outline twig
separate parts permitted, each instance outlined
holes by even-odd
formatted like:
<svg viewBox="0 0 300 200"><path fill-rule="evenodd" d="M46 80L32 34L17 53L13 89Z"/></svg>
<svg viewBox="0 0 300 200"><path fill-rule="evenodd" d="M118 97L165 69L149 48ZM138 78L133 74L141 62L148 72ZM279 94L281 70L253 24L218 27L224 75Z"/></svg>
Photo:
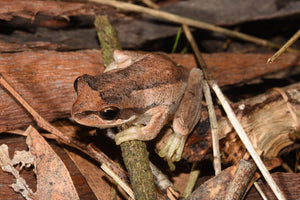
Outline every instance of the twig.
<svg viewBox="0 0 300 200"><path fill-rule="evenodd" d="M151 8L155 9L159 9L159 6L150 0L141 0L144 4Z"/></svg>
<svg viewBox="0 0 300 200"><path fill-rule="evenodd" d="M149 161L148 154L145 142L136 140L134 141L128 141L121 144L122 155L124 163L129 174L130 180L134 193L135 199L140 200L153 200L157 199L157 194L155 189L154 178L149 165Z"/></svg>
<svg viewBox="0 0 300 200"><path fill-rule="evenodd" d="M196 60L201 67L202 71L203 71L204 79L208 81L211 80L212 80L211 74L209 72L207 68L207 66L204 60L193 36L189 28L186 24L183 24L182 26L186 37L188 40L194 52L196 59Z"/></svg>
<svg viewBox="0 0 300 200"><path fill-rule="evenodd" d="M120 178L120 177L115 174L114 171L111 170L107 165L103 164L99 167L101 167L103 171L115 180L126 192L132 199L134 199L134 195L132 189L121 179Z"/></svg>
<svg viewBox="0 0 300 200"><path fill-rule="evenodd" d="M273 62L285 51L300 37L300 28L284 45L271 57L267 60L267 63L271 63Z"/></svg>
<svg viewBox="0 0 300 200"><path fill-rule="evenodd" d="M213 104L207 81L204 81L203 90L204 88L204 93L208 108L212 137L213 151L214 163L215 175L219 174L221 171L221 162L219 146L218 131L216 116L214 111ZM184 32L191 46L195 53L196 58L203 70L203 73L206 80L210 80L212 79L210 74L203 59L195 41L187 25L182 25L183 29Z"/></svg>
<svg viewBox="0 0 300 200"><path fill-rule="evenodd" d="M165 193L170 200L179 198L180 194L178 191L178 190L169 179L167 175L166 175L159 169L150 161L149 164L154 177L154 180L156 185L161 191L165 191ZM109 130L113 132L111 134L107 134L106 136L113 140L115 139L115 134L116 134L113 130Z"/></svg>
<svg viewBox="0 0 300 200"><path fill-rule="evenodd" d="M264 200L268 200L268 199L261 188L257 182L255 182L254 185L257 191L263 199Z"/></svg>
<svg viewBox="0 0 300 200"><path fill-rule="evenodd" d="M117 38L118 38L118 34L116 30L111 26L109 21L107 15L103 15L105 16L97 16L96 15L94 24L95 24L97 30L97 34L100 41L102 53L103 61L105 66L109 65L110 63L114 61L113 54L114 50L119 49L117 50L121 50L121 46L120 42Z"/></svg>
<svg viewBox="0 0 300 200"><path fill-rule="evenodd" d="M127 170L128 170L130 180L134 193L135 199L146 199L152 200L157 199L157 194L154 182L154 178L149 165L149 161L148 154L145 142L137 140L127 141L120 144L123 160ZM107 65L114 61L113 52L117 49L121 50L121 46L115 30L111 25L109 21L107 16L97 16L95 21L98 31L98 36L101 43L101 48L103 52L106 52L103 58L104 63ZM123 128L119 126L120 130ZM104 30L110 30L108 31L102 31Z"/></svg>
<svg viewBox="0 0 300 200"><path fill-rule="evenodd" d="M206 80L205 79L203 87L204 93L204 94L206 101L209 115L210 123L212 137L213 155L213 161L214 165L215 175L219 175L217 174L221 173L221 160L219 144L218 128L216 116L210 92L209 87Z"/></svg>
<svg viewBox="0 0 300 200"><path fill-rule="evenodd" d="M225 97L219 87L216 83L211 77L207 69L207 66L201 55L196 55L196 57L202 68L204 76L208 82L208 83L212 89L213 89L226 113L229 120L233 126L238 135L260 170L265 179L276 196L279 200L284 200L285 198L283 194L277 185L269 172L263 163L260 157L256 151L246 133L237 119L237 118L231 107L227 101ZM200 53L200 52L197 46L192 44L192 47L195 53L195 54ZM184 25L184 29L186 29L190 36L188 40L192 38L193 42L194 40L189 30L188 26Z"/></svg>
<svg viewBox="0 0 300 200"><path fill-rule="evenodd" d="M283 162L281 165L281 167L285 169L286 171L290 173L294 173L292 169L291 169L287 163Z"/></svg>
<svg viewBox="0 0 300 200"><path fill-rule="evenodd" d="M245 159L241 159L239 163L239 165L234 175L233 179L230 183L227 189L225 200L237 200L242 199L249 183L251 180L257 168L254 162L243 160Z"/></svg>
<svg viewBox="0 0 300 200"><path fill-rule="evenodd" d="M238 38L243 40L252 42L260 45L278 49L282 46L281 45L275 44L266 40L262 39L242 33L235 31L234 31L217 26L207 23L180 16L166 12L152 9L132 4L113 0L88 0L88 1L112 6L123 10L137 12L144 13L160 18L177 23L182 24L184 24L202 29L220 33L227 36L232 37ZM299 50L288 48L287 50L291 52L299 52Z"/></svg>
<svg viewBox="0 0 300 200"><path fill-rule="evenodd" d="M272 190L276 196L279 200L284 200L285 198L283 194L279 188L269 172L263 163L260 157L256 151L246 133L237 119L236 115L235 114L226 99L219 87L214 81L211 81L211 86L221 103L221 104L225 111L229 120L233 126L238 135L248 151L255 162L257 166Z"/></svg>
<svg viewBox="0 0 300 200"><path fill-rule="evenodd" d="M173 184L163 172L159 169L152 163L150 161L150 167L152 172L154 176L156 185L163 191L165 191L166 194L170 200L174 199L178 199L180 194Z"/></svg>
<svg viewBox="0 0 300 200"><path fill-rule="evenodd" d="M20 95L16 92L4 78L0 73L0 84L7 90L8 90L11 95L14 96L14 97L33 117L39 126L52 133L62 140L69 144L74 143L71 138L61 132L54 127L37 113ZM81 144L77 144L75 145L82 146Z"/></svg>

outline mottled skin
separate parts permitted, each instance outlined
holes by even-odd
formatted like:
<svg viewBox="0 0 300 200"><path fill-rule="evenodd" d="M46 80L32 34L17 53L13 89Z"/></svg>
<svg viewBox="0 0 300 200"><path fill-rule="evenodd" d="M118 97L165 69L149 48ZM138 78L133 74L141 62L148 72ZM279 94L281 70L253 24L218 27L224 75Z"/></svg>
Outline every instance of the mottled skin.
<svg viewBox="0 0 300 200"><path fill-rule="evenodd" d="M180 160L185 141L188 135L192 130L200 118L200 114L202 94L201 86L202 82L202 74L200 70L195 68L190 72L183 67L177 64L164 54L147 54L135 52L121 51L116 51L114 54L115 62L108 66L105 73L95 76L85 75L78 77L75 82L75 86L78 96L72 110L72 117L79 123L84 125L102 128L117 127L125 124L129 128L117 134L115 139L117 144L130 140L150 140L156 137L162 128L172 122L174 133L165 147L159 154L163 157L167 157L170 165L172 160Z"/></svg>

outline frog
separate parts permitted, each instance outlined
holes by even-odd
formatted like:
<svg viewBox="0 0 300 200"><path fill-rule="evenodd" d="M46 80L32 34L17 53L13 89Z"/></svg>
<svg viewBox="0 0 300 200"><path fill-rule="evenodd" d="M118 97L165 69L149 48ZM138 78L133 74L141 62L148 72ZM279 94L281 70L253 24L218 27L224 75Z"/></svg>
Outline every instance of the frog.
<svg viewBox="0 0 300 200"><path fill-rule="evenodd" d="M203 76L202 71L198 68L194 68L189 70L174 61L166 54L158 52L151 53L116 50L113 55L115 61L106 67L104 73L94 76L85 74L77 78L74 82L74 87L77 94L77 98L72 108L71 115L76 122L83 125L102 129L116 127L123 127L120 132L116 134L115 139L116 144L119 145L124 142L133 140L150 141L157 137L163 128L166 127L172 130L172 134L158 154L162 157L166 159L170 167L174 169L173 162L180 160L188 136L192 131L200 119L201 109Z"/></svg>

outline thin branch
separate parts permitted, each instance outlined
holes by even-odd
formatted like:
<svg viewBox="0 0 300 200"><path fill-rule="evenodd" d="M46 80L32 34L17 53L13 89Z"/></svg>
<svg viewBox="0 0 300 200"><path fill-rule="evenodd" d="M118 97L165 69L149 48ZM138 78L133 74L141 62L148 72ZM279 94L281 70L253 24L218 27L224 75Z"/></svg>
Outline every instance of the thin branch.
<svg viewBox="0 0 300 200"><path fill-rule="evenodd" d="M134 195L132 190L129 185L125 183L121 178L120 180L120 177L116 175L114 171L111 170L107 165L103 164L99 167L101 167L103 171L111 177L112 177L114 181L116 181L117 184L121 186L132 199L134 199Z"/></svg>
<svg viewBox="0 0 300 200"><path fill-rule="evenodd" d="M150 199L152 200L157 199L157 194L154 182L154 178L149 165L149 161L148 154L145 141L133 140L131 141L126 141L120 144L123 160L129 175L130 180L134 193L135 199ZM110 23L107 16L96 16L95 23L97 27L98 38L101 42L101 49L103 52L103 60L106 66L114 61L113 54L114 50L120 50L121 47L117 33L113 26ZM120 131L123 127L119 127Z"/></svg>
<svg viewBox="0 0 300 200"><path fill-rule="evenodd" d="M208 109L209 116L211 129L212 138L213 154L213 162L214 166L215 174L216 175L220 174L222 169L221 168L221 160L219 143L218 128L216 116L215 111L213 105L211 94L206 79L203 86L204 94L206 101Z"/></svg>
<svg viewBox="0 0 300 200"><path fill-rule="evenodd" d="M221 160L220 156L219 143L218 130L217 121L213 106L211 95L207 81L204 81L203 89L204 91L204 95L207 103L210 121L210 122L212 137L213 152L214 162L215 175L219 174L221 171ZM191 46L195 53L196 58L203 70L203 73L206 80L211 80L211 75L210 75L206 65L203 58L191 33L188 26L186 25L182 25L183 29L184 32Z"/></svg>
<svg viewBox="0 0 300 200"><path fill-rule="evenodd" d="M165 191L165 192L169 199L178 199L180 195L180 194L177 189L169 179L167 175L166 175L152 163L150 161L150 167L152 172L154 176L155 182L157 186L158 187L162 190L160 191Z"/></svg>
<svg viewBox="0 0 300 200"><path fill-rule="evenodd" d="M255 162L257 166L272 190L276 196L279 200L284 200L286 199L269 172L258 154L252 144L246 133L237 119L237 118L231 107L225 98L225 97L217 84L213 81L211 81L211 86L221 103L221 104L225 111L229 120L233 126L238 135L248 151Z"/></svg>
<svg viewBox="0 0 300 200"><path fill-rule="evenodd" d="M144 4L153 9L159 9L159 6L150 0L141 0Z"/></svg>
<svg viewBox="0 0 300 200"><path fill-rule="evenodd" d="M277 44L276 44L263 39L262 39L242 33L235 31L234 31L217 26L207 23L180 16L166 12L152 9L132 4L113 0L87 0L90 2L100 3L101 4L113 6L113 7L128 11L138 12L147 14L160 18L177 23L181 24L185 24L191 26L215 32L220 33L227 36L232 37L251 42L264 46L270 47L273 48L278 49L282 46ZM299 52L299 50L288 48L287 50L291 52Z"/></svg>
<svg viewBox="0 0 300 200"><path fill-rule="evenodd" d="M121 50L121 46L120 42L118 38L118 34L114 27L112 27L110 23L107 15L102 15L104 16L96 16L95 19L94 24L96 28L99 41L100 41L103 61L106 68L110 63L114 62L113 53L116 49Z"/></svg>
<svg viewBox="0 0 300 200"><path fill-rule="evenodd" d="M273 62L285 51L300 37L300 28L284 45L271 57L267 60L267 63L271 63Z"/></svg>
<svg viewBox="0 0 300 200"><path fill-rule="evenodd" d="M255 182L254 185L257 191L263 199L264 200L268 200L268 199L261 188L257 182Z"/></svg>
<svg viewBox="0 0 300 200"><path fill-rule="evenodd" d="M221 90L214 80L212 79L211 78L207 69L207 66L201 55L196 55L197 60L199 63L203 71L203 73L210 86L213 89L226 113L229 120L233 126L238 135L255 162L257 166L260 170L265 179L276 196L279 200L284 200L285 198L283 194L277 185L269 172L262 161L252 144L246 133L237 119L237 118L231 107L223 94ZM189 30L188 26L184 25L183 24L184 29L186 29L189 34L188 40L192 38L192 40L194 40L192 35ZM194 49L195 54L200 53L199 49L198 49L197 45L192 45L193 51Z"/></svg>
<svg viewBox="0 0 300 200"><path fill-rule="evenodd" d="M254 162L241 159L240 161L237 169L232 180L231 180L229 185L227 188L226 197L225 195L225 200L237 200L242 199L248 186L257 168Z"/></svg>

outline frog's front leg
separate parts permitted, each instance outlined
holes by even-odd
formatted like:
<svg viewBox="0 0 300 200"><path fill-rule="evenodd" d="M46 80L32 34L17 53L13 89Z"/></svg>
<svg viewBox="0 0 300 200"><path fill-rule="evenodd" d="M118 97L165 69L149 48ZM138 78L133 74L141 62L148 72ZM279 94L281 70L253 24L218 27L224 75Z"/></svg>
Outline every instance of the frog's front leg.
<svg viewBox="0 0 300 200"><path fill-rule="evenodd" d="M147 125L134 125L131 127L120 132L116 135L115 140L117 145L121 144L123 142L133 140L139 140L146 141L154 139L167 122L169 114L169 109L165 106L158 106L149 110L145 113L145 118L147 115L152 118L151 119Z"/></svg>
<svg viewBox="0 0 300 200"><path fill-rule="evenodd" d="M187 87L184 94L179 106L175 113L173 121L173 127L174 133L171 135L166 144L158 154L162 157L166 157L167 160L170 167L174 169L175 166L173 165L172 161L180 161L186 139L189 134L193 129L198 122L200 118L201 109L202 91L202 85L203 77L202 72L199 68L195 68L190 71Z"/></svg>

